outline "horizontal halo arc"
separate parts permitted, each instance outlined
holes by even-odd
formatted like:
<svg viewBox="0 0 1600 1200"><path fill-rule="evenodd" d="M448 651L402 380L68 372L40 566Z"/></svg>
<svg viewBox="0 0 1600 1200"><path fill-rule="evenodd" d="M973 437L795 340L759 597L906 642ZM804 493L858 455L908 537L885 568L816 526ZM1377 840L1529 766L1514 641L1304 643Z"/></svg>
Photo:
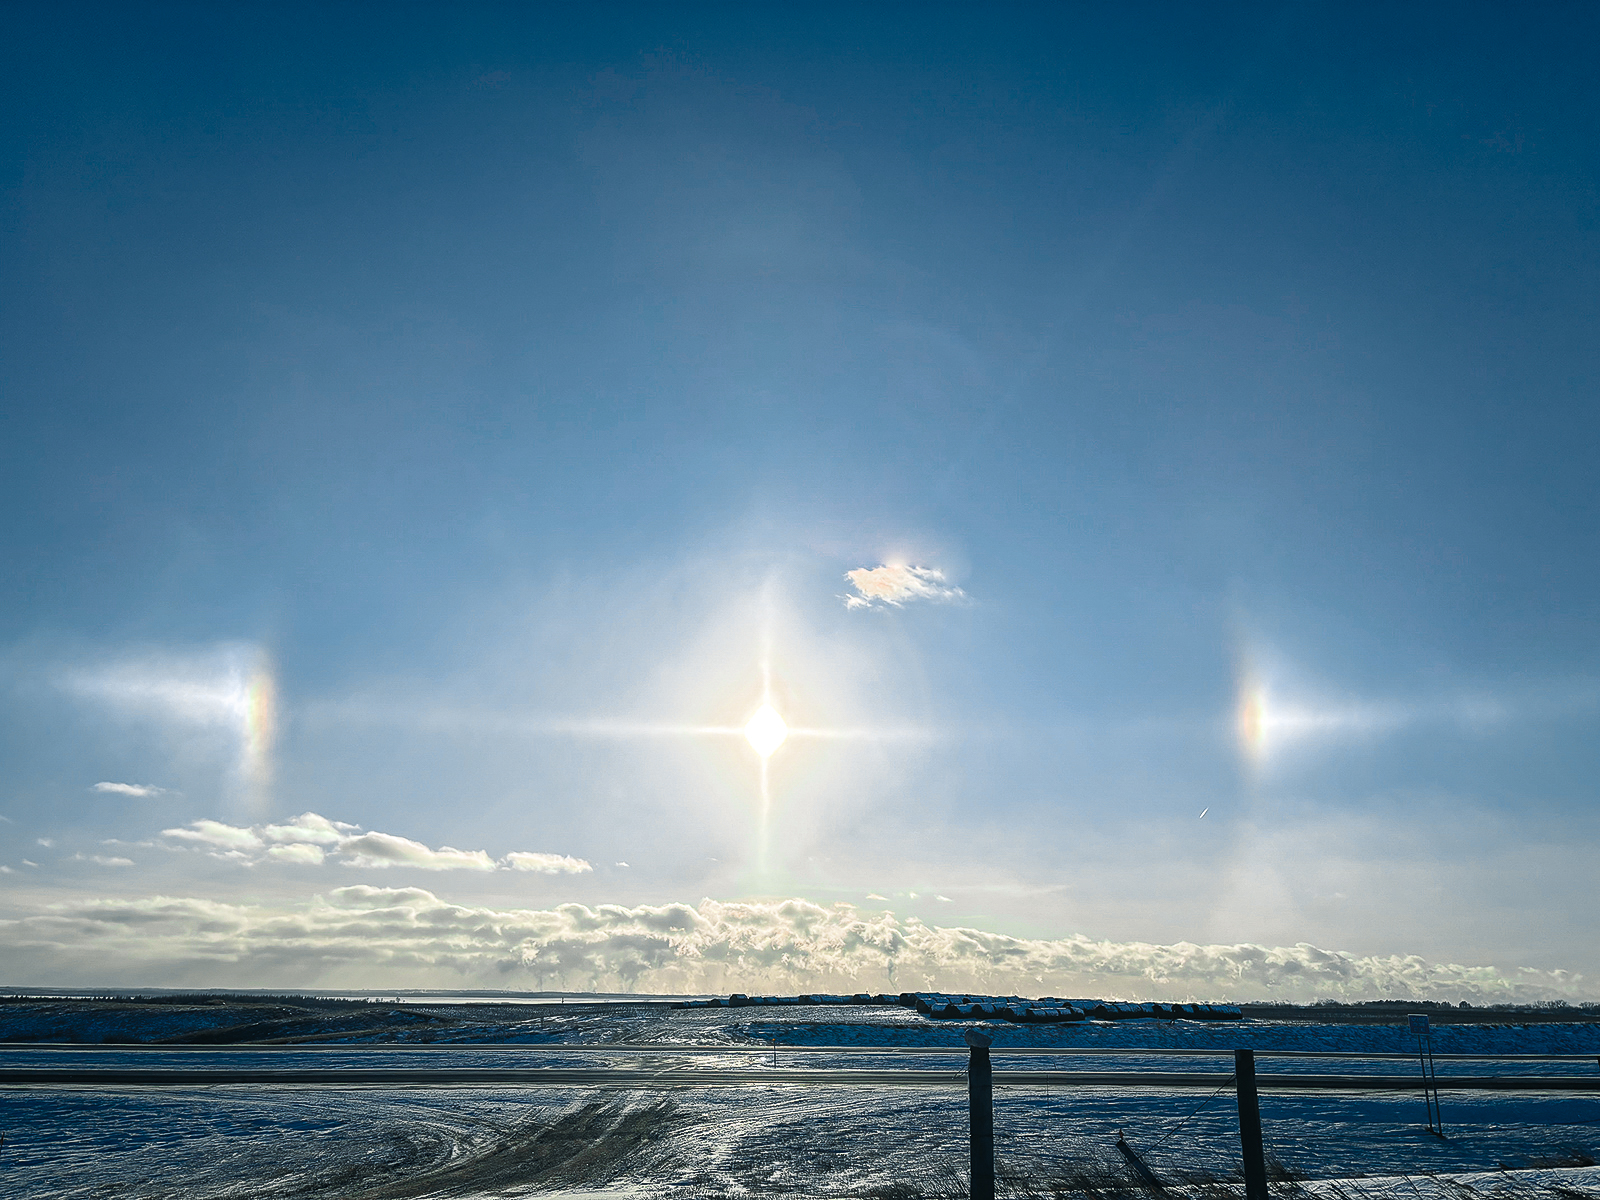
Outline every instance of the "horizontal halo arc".
<svg viewBox="0 0 1600 1200"><path fill-rule="evenodd" d="M834 729L807 727L789 727L788 737L843 740L923 740L934 736L929 731L911 728L901 729Z"/></svg>

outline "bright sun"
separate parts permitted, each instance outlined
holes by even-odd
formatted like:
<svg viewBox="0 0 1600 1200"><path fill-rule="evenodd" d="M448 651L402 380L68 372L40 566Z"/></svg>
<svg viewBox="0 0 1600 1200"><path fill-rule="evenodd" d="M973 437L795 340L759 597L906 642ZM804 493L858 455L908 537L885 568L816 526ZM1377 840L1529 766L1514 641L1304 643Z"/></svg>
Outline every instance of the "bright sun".
<svg viewBox="0 0 1600 1200"><path fill-rule="evenodd" d="M769 757L787 738L788 730L782 719L770 705L763 704L756 712L743 730L749 743L763 759Z"/></svg>

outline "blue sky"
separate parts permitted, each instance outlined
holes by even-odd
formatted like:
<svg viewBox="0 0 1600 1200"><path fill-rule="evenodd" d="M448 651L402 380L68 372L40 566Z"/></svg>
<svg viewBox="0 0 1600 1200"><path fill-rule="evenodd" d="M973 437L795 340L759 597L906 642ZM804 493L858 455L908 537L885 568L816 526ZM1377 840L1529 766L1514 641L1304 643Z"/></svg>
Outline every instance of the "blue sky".
<svg viewBox="0 0 1600 1200"><path fill-rule="evenodd" d="M1125 994L1594 996L1600 644L1596 640L1596 115L1589 84L1593 11L1289 4L1208 8L611 7L596 11L487 7L19 7L5 60L0 328L0 889L17 982L675 987L902 982ZM760 758L734 733L766 697L799 730L768 762L770 811L761 818ZM331 909L402 914L381 955L327 924L274 934ZM427 932L449 922L541 930L455 960Z"/></svg>

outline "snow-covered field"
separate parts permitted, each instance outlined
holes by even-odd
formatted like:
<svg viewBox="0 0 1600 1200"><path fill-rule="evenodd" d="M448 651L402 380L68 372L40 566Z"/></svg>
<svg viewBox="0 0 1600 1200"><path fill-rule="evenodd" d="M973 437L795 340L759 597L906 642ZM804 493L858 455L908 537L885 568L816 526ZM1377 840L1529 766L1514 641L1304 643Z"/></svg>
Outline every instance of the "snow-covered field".
<svg viewBox="0 0 1600 1200"><path fill-rule="evenodd" d="M761 1078L773 1060L739 1051L775 1042L778 1066L960 1067L962 1023L931 1022L903 1009L680 1010L619 1005L550 1011L437 1010L432 1048L420 1048L427 1020L370 1032L371 1012L331 1013L335 1039L303 1045L133 1048L92 1043L127 1035L138 1020L109 1010L79 1024L70 1050L0 1045L0 1066L286 1066L613 1065L659 1069L730 1066L751 1072L751 1087L660 1090L220 1086L158 1090L39 1087L0 1091L0 1195L24 1197L346 1197L568 1195L870 1197L882 1200L963 1193L967 1103L963 1088L801 1086ZM1017 1067L1231 1071L1226 1058L1098 1054L1105 1049L1170 1048L1402 1053L1416 1046L1403 1026L1249 1022L1224 1025L1140 1021L1115 1025L991 1026L999 1045L1044 1047L1039 1054L997 1056L996 1137L1004 1194L1134 1196L1137 1191L1114 1144L1120 1130L1172 1192L1212 1200L1237 1194L1237 1121L1232 1091L1005 1087L1002 1072ZM1262 1116L1280 1190L1327 1198L1468 1199L1474 1192L1520 1198L1600 1195L1600 1123L1600 1093L1445 1093L1443 1140L1426 1132L1421 1098L1408 1093L1263 1093ZM1439 1073L1600 1073L1600 1024L1446 1027L1434 1031L1436 1053L1590 1055L1573 1062L1439 1062ZM1406 1062L1263 1058L1260 1071L1406 1072ZM14 1039L65 1015L13 1010L0 1031ZM150 1013L160 1035L204 1026L208 1014ZM948 1047L951 1055L869 1053L895 1046ZM727 1046L728 1054L677 1054L686 1046Z"/></svg>

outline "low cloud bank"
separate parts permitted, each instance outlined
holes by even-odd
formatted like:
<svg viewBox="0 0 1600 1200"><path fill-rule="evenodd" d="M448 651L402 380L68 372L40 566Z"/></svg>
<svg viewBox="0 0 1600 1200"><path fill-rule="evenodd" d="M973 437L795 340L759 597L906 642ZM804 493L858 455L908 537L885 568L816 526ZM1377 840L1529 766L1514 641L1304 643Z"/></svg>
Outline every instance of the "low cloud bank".
<svg viewBox="0 0 1600 1200"><path fill-rule="evenodd" d="M162 982L176 986L305 987L469 986L653 991L960 990L1136 999L1287 1000L1398 998L1514 1002L1583 998L1584 979L1571 973L1434 963L1415 956L1366 957L1309 946L1209 945L1098 941L1084 937L1026 939L963 928L934 926L889 912L863 912L843 903L826 908L801 899L765 903L638 906L565 904L545 911L454 905L423 889L354 885L287 906L240 905L195 898L72 901L0 921L0 940L16 983L105 985Z"/></svg>
<svg viewBox="0 0 1600 1200"><path fill-rule="evenodd" d="M576 874L591 871L593 866L583 859L548 853L515 851L496 861L483 850L465 851L446 846L435 849L411 839L377 831L361 831L359 826L331 820L310 811L283 823L237 827L209 819L196 820L186 827L163 830L163 838L201 848L215 856L253 865L267 861L315 865L330 861L348 866L366 868L403 867L434 871L463 870L486 872L504 869L552 874Z"/></svg>

